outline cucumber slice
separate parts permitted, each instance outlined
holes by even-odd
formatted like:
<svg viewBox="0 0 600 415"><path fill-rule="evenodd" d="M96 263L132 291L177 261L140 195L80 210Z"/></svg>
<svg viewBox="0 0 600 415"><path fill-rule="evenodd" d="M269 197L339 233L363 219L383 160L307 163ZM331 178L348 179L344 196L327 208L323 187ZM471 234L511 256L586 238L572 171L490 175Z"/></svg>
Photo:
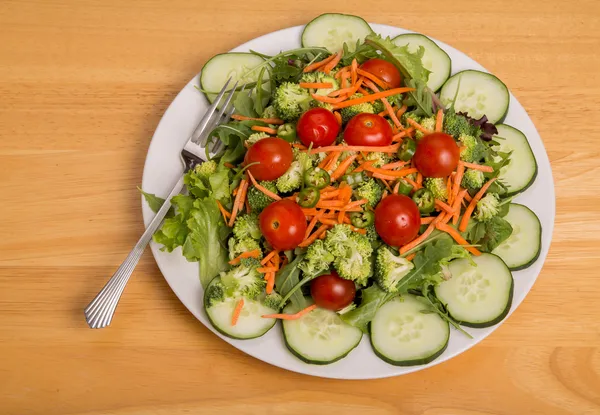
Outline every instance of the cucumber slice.
<svg viewBox="0 0 600 415"><path fill-rule="evenodd" d="M436 314L432 313L425 314L421 312L431 307L419 301L412 295L406 295L401 298L397 297L383 305L377 312L370 326L372 347L379 358L391 364L398 366L409 366L429 363L442 354L448 344L450 333L449 324Z"/></svg>
<svg viewBox="0 0 600 415"><path fill-rule="evenodd" d="M526 137L521 131L513 127L503 124L497 124L498 133L495 139L500 145L494 147L495 151L508 152L512 151L508 164L502 168L499 175L499 179L507 186L509 195L525 190L535 181L538 169L537 162Z"/></svg>
<svg viewBox="0 0 600 415"><path fill-rule="evenodd" d="M338 314L332 311L320 308L316 309L296 320L283 320L283 333L286 345L291 352L304 362L312 364L323 365L332 363L341 359L350 353L359 343L362 337L362 332L358 329L349 325L342 321ZM298 312L289 304L284 308L284 313L293 313Z"/></svg>
<svg viewBox="0 0 600 415"><path fill-rule="evenodd" d="M541 240L542 230L540 221L534 212L524 205L512 203L510 204L508 214L504 217L511 225L513 229L511 236L494 249L492 253L499 256L512 271L520 270L528 267L538 259L541 249Z"/></svg>
<svg viewBox="0 0 600 415"><path fill-rule="evenodd" d="M259 337L263 335L271 329L276 324L276 319L262 318L262 315L278 313L278 311L265 306L259 301L244 298L244 304L238 320L235 326L231 325L232 316L239 299L235 298L230 298L215 304L210 307L206 307L206 295L212 285L220 282L220 277L215 277L206 289L204 304L206 313L213 327L222 334L235 339L251 339Z"/></svg>
<svg viewBox="0 0 600 415"><path fill-rule="evenodd" d="M341 51L345 42L350 51L354 51L358 40L363 40L368 34L372 33L372 29L366 21L360 17L344 14L330 13L320 15L307 24L302 32L301 41L303 47L324 47L333 53Z"/></svg>
<svg viewBox="0 0 600 415"><path fill-rule="evenodd" d="M409 52L414 53L418 51L419 46L422 46L425 50L422 62L424 67L431 71L427 84L432 91L437 91L446 81L450 77L451 71L451 60L447 53L443 50L433 41L424 35L418 34L404 34L398 36L393 39L394 43L399 46L403 46L408 45Z"/></svg>
<svg viewBox="0 0 600 415"><path fill-rule="evenodd" d="M493 254L483 253L482 255L472 258L476 265L475 267L468 259L460 259L452 261L449 265L449 270L452 276L449 280L443 282L435 287L435 294L446 306L448 311L452 317L466 326L478 328L487 327L497 324L507 315L512 303L514 283L511 272L501 258Z"/></svg>
<svg viewBox="0 0 600 415"><path fill-rule="evenodd" d="M212 103L229 78L232 77L231 86L237 81L239 81L239 86L244 83L256 82L261 70L255 70L248 74L249 70L264 62L261 57L250 53L238 52L232 52L215 55L203 67L200 77L200 86L205 91L210 91L204 93L208 100ZM269 89L268 74L266 70L263 79L263 88Z"/></svg>
<svg viewBox="0 0 600 415"><path fill-rule="evenodd" d="M509 104L509 93L507 87L498 78L491 74L475 70L465 70L454 75L443 85L440 95L440 99L443 105L450 107L455 99L454 108L456 112L467 112L469 116L478 119L486 115L490 123L496 123L504 118L508 110ZM457 96L456 92L460 80L460 89Z"/></svg>

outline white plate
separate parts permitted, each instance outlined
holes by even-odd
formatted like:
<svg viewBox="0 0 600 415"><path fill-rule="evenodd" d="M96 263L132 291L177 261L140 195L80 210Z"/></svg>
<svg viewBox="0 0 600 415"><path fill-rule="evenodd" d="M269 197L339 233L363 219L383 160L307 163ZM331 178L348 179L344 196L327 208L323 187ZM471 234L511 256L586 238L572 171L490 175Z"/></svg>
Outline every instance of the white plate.
<svg viewBox="0 0 600 415"><path fill-rule="evenodd" d="M331 365L319 366L304 363L292 355L284 345L280 327L276 327L262 337L254 340L234 340L224 337L213 329L204 312L202 303L203 291L199 280L197 263L187 263L179 248L171 254L160 251L158 244L151 243L152 252L160 269L171 288L192 314L214 333L235 347L256 358L273 365L289 370L315 376L344 379L367 379L388 377L418 371L445 361L467 350L482 340L500 325L483 329L468 329L475 339L469 339L453 329L447 350L435 361L427 365L408 367L398 367L390 365L379 359L372 351L368 337L364 336L359 346L345 358ZM182 90L168 108L160 122L151 142L145 164L142 184L145 191L165 196L183 170L178 153L208 106L204 96L194 88L200 83L197 75ZM529 269L513 272L515 282L513 303L509 315L519 306L531 288L541 270L549 248L553 229L555 213L555 194L550 164L541 139L534 125L524 109L511 93L509 112L504 122L521 130L528 138L539 167L536 182L515 201L529 206L538 216L543 228L541 253L539 258ZM232 51L246 51L250 49L273 55L280 51L300 47L300 37L303 27L297 26L262 36L237 47ZM453 73L466 69L485 70L482 66L461 52L441 42L435 42L450 55ZM374 31L385 36L396 36L410 31L386 25L370 24ZM142 198L143 217L146 227L154 215Z"/></svg>

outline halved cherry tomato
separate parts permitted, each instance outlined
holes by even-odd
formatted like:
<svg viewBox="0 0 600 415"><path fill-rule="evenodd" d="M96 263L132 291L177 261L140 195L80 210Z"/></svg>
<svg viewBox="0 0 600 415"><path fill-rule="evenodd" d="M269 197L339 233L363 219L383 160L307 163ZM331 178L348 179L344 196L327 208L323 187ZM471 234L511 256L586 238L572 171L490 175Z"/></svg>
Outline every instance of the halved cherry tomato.
<svg viewBox="0 0 600 415"><path fill-rule="evenodd" d="M355 285L353 281L340 278L337 273L333 272L331 274L321 275L313 280L310 287L311 295L317 306L327 309L337 311L349 305L354 299L356 291Z"/></svg>
<svg viewBox="0 0 600 415"><path fill-rule="evenodd" d="M257 180L264 181L270 181L276 179L285 173L290 166L293 160L293 154L290 144L281 138L264 138L252 145L248 150L245 157L245 163L248 164L258 162L259 164L252 165L248 169Z"/></svg>
<svg viewBox="0 0 600 415"><path fill-rule="evenodd" d="M442 133L436 132L425 136L418 142L413 159L418 170L426 177L445 177L451 174L456 168L458 164L460 156L460 150L452 136Z"/></svg>
<svg viewBox="0 0 600 415"><path fill-rule="evenodd" d="M375 210L375 227L377 232L383 240L389 245L399 247L411 241L417 236L420 226L420 212L415 202L408 196L396 194L391 194L383 199L378 205Z"/></svg>
<svg viewBox="0 0 600 415"><path fill-rule="evenodd" d="M375 58L369 60L365 62L361 65L361 69L374 75L388 84L388 88L395 88L400 87L401 83L401 76L399 70L391 63L387 61L382 59Z"/></svg>
<svg viewBox="0 0 600 415"><path fill-rule="evenodd" d="M339 132L340 127L333 113L323 108L314 108L304 112L298 121L296 128L297 135L301 142L308 147L312 142L313 148L331 145L335 140Z"/></svg>
<svg viewBox="0 0 600 415"><path fill-rule="evenodd" d="M382 117L376 114L364 113L360 113L351 118L346 127L344 133L344 139L348 145L357 146L386 146L391 144L393 135L392 129L389 123Z"/></svg>
<svg viewBox="0 0 600 415"><path fill-rule="evenodd" d="M305 215L299 205L294 201L287 199L283 199L267 206L259 215L259 223L262 234L270 245L277 250L289 250L295 248L303 241L307 227Z"/></svg>

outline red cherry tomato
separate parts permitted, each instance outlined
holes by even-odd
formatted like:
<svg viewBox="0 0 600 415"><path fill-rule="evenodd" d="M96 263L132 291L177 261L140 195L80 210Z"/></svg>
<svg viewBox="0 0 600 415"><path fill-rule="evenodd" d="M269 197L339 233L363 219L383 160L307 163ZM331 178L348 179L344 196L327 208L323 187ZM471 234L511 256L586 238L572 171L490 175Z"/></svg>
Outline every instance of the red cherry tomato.
<svg viewBox="0 0 600 415"><path fill-rule="evenodd" d="M365 62L361 65L361 69L374 75L380 79L387 83L389 88L395 88L400 87L401 83L401 76L399 70L391 63L387 61L382 59L375 58L369 60Z"/></svg>
<svg viewBox="0 0 600 415"><path fill-rule="evenodd" d="M382 117L376 114L360 113L352 118L348 123L344 132L344 139L348 145L357 146L386 146L391 144L393 135L392 129L389 123Z"/></svg>
<svg viewBox="0 0 600 415"><path fill-rule="evenodd" d="M333 272L331 274L321 275L313 280L310 287L311 295L317 306L327 309L335 311L339 310L349 305L354 299L356 291L354 282L339 277L337 273Z"/></svg>
<svg viewBox="0 0 600 415"><path fill-rule="evenodd" d="M248 164L258 162L259 164L252 165L248 169L257 180L264 181L270 181L276 179L285 173L290 166L293 160L293 154L290 144L281 138L264 138L252 145L248 150L245 157L245 163Z"/></svg>
<svg viewBox="0 0 600 415"><path fill-rule="evenodd" d="M420 226L420 212L415 202L408 196L396 194L391 194L383 199L378 205L375 210L375 227L377 232L383 240L389 245L399 247L411 241L417 236Z"/></svg>
<svg viewBox="0 0 600 415"><path fill-rule="evenodd" d="M331 145L335 140L339 132L340 127L333 113L323 108L314 108L303 113L296 126L298 139L307 147L312 143L314 148L318 147Z"/></svg>
<svg viewBox="0 0 600 415"><path fill-rule="evenodd" d="M299 205L293 201L288 199L283 199L269 205L260 213L259 218L260 230L267 241L275 250L288 250L296 248L303 240L307 228L305 215Z"/></svg>
<svg viewBox="0 0 600 415"><path fill-rule="evenodd" d="M456 169L460 156L460 150L452 136L442 133L437 132L424 136L418 143L413 159L418 170L426 177L445 177L449 175Z"/></svg>

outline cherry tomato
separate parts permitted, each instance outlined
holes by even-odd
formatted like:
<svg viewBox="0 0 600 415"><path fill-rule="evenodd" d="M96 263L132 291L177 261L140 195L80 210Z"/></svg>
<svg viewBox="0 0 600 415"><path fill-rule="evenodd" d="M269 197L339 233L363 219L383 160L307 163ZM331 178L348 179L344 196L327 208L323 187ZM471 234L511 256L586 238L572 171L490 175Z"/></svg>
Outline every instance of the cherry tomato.
<svg viewBox="0 0 600 415"><path fill-rule="evenodd" d="M419 210L415 202L408 196L396 194L391 194L383 199L378 205L375 210L375 227L377 232L383 240L389 245L399 247L411 241L417 236L420 226L420 215Z"/></svg>
<svg viewBox="0 0 600 415"><path fill-rule="evenodd" d="M335 140L339 132L340 127L333 113L323 108L314 108L303 113L299 120L296 127L298 137L303 144L308 147L312 142L313 147L318 147L331 145Z"/></svg>
<svg viewBox="0 0 600 415"><path fill-rule="evenodd" d="M290 166L293 160L293 154L290 144L281 138L264 138L252 145L248 150L245 157L245 163L248 164L257 162L261 164L252 164L248 169L257 180L264 181L270 181L276 179L285 173Z"/></svg>
<svg viewBox="0 0 600 415"><path fill-rule="evenodd" d="M449 175L456 169L460 156L460 150L452 136L442 133L437 132L424 136L418 143L413 159L418 170L426 177L445 177Z"/></svg>
<svg viewBox="0 0 600 415"><path fill-rule="evenodd" d="M393 135L392 129L389 123L382 117L376 114L365 113L361 113L354 116L348 123L344 132L344 139L348 145L357 146L386 146L391 144Z"/></svg>
<svg viewBox="0 0 600 415"><path fill-rule="evenodd" d="M349 305L354 299L356 291L354 282L339 277L337 273L333 272L330 274L322 275L312 280L310 288L312 297L316 305L323 308L335 311L339 310Z"/></svg>
<svg viewBox="0 0 600 415"><path fill-rule="evenodd" d="M307 228L305 215L299 205L294 201L287 199L283 199L267 206L259 215L259 221L261 232L269 244L276 250L288 250L296 248L303 240Z"/></svg>
<svg viewBox="0 0 600 415"><path fill-rule="evenodd" d="M382 59L375 58L369 60L365 62L361 65L361 69L374 75L380 79L387 83L389 88L395 88L400 87L401 83L401 76L399 70L391 63L387 61Z"/></svg>

